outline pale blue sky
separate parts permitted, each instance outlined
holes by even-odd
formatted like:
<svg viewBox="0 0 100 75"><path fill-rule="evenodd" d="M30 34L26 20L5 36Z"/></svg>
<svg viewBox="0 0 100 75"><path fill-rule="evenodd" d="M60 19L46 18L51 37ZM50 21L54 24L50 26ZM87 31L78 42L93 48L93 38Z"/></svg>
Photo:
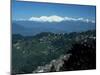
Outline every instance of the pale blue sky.
<svg viewBox="0 0 100 75"><path fill-rule="evenodd" d="M39 16L47 16L56 15L60 16L64 17L62 16L66 17L64 16L79 18L79 17L83 18L87 18L93 20L95 20L96 8L95 6L78 5L66 4L59 4L51 3L53 4L49 3L43 3L29 2L23 2L17 1L17 2L14 0L12 0L12 17L13 21L15 19L24 18L26 19L31 17L34 16L38 17Z"/></svg>

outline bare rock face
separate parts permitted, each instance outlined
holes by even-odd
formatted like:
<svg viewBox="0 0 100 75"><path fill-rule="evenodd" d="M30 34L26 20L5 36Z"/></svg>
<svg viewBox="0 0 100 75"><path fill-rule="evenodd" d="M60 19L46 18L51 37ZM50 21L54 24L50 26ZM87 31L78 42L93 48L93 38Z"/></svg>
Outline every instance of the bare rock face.
<svg viewBox="0 0 100 75"><path fill-rule="evenodd" d="M55 72L60 71L60 68L64 65L64 61L67 61L71 55L72 54L68 54L66 55L62 55L57 59L53 60L48 64L47 64L44 66L40 66L34 71L33 72L33 73L37 73L48 72Z"/></svg>

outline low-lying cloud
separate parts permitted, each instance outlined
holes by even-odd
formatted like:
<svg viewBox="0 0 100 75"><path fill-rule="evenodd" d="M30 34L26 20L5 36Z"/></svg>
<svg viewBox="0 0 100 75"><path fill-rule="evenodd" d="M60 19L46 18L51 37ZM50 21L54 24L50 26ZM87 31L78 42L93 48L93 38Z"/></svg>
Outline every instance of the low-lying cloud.
<svg viewBox="0 0 100 75"><path fill-rule="evenodd" d="M59 22L64 21L64 18L59 16L43 16L39 17L32 17L28 20L31 21L45 22Z"/></svg>
<svg viewBox="0 0 100 75"><path fill-rule="evenodd" d="M81 18L77 18L67 17L63 17L54 15L52 16L46 16L34 17L34 16L29 18L29 19L26 20L30 21L43 22L52 22L50 23L55 22L69 21L80 21L85 22L89 23L87 22L96 23L94 22L96 21L87 19ZM24 20L25 22L25 19L21 19L19 20Z"/></svg>

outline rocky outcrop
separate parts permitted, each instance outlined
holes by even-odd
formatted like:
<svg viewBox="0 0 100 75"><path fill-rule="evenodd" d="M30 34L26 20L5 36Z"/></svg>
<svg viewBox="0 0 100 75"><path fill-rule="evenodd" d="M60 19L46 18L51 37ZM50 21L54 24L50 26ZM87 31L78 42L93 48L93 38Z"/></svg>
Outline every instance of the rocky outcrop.
<svg viewBox="0 0 100 75"><path fill-rule="evenodd" d="M68 55L64 55L60 56L60 58L53 60L48 64L47 64L44 66L38 66L38 68L34 71L32 72L35 73L48 72L55 72L60 71L60 68L64 65L64 61L67 61L71 55L72 54L66 54Z"/></svg>

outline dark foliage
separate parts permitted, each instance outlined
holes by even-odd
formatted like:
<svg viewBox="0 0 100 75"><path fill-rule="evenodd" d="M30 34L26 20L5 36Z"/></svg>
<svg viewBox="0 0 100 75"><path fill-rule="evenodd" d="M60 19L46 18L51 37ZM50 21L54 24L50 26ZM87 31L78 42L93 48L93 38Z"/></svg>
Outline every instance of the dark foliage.
<svg viewBox="0 0 100 75"><path fill-rule="evenodd" d="M74 44L71 51L68 52L73 54L72 55L69 59L68 61L64 61L64 64L62 68L61 69L62 71L66 71L79 70L85 70L92 69L96 69L96 45L95 40L92 40L92 41L91 43L89 42L84 42L81 44L82 43L78 43ZM91 41L91 40L89 40L87 41Z"/></svg>

